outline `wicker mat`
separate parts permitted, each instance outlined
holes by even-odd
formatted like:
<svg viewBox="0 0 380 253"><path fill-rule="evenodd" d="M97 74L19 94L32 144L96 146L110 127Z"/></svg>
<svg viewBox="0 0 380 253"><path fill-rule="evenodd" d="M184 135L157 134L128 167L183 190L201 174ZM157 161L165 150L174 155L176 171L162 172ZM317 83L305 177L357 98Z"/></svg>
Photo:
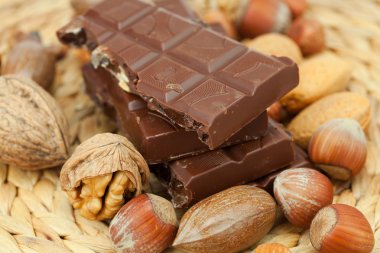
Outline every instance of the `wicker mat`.
<svg viewBox="0 0 380 253"><path fill-rule="evenodd" d="M372 104L373 120L368 132L369 142L368 159L365 168L352 182L335 184L335 197L334 202L347 204L355 206L364 213L375 231L376 245L373 252L380 252L380 14L380 0L309 0L311 7L306 15L318 19L326 28L328 48L356 65L349 87L350 90L369 97ZM82 252L115 252L112 243L108 237L108 226L103 223L86 220L73 210L59 184L58 170L47 170L39 172L31 172L0 164L0 252ZM65 58L59 62L55 83L51 91L65 112L70 124L73 147L96 133L116 131L115 127L95 106L85 93L79 67L85 59L80 51L70 50ZM39 30L45 43L58 44L55 34L55 30L70 20L72 13L68 0L0 0L0 55L6 55L16 30L28 31ZM315 252L310 244L307 231L300 230L287 223L280 223L258 243L271 242L279 242L291 248L292 252Z"/></svg>

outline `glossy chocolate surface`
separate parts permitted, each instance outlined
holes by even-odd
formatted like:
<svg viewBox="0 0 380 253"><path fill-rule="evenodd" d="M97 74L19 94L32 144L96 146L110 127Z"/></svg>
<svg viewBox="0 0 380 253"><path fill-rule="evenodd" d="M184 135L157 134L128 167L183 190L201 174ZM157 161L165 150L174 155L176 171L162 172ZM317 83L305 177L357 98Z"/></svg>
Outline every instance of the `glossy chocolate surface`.
<svg viewBox="0 0 380 253"><path fill-rule="evenodd" d="M196 132L186 130L177 126L158 113L148 110L146 102L138 96L123 91L117 84L116 79L103 69L96 70L90 65L83 66L83 74L85 81L87 91L94 100L112 117L117 114L119 127L126 136L133 142L136 147L150 164L159 163L164 163L172 160L195 155L209 151L207 145L200 141ZM264 113L228 140L224 145L227 146L259 138L265 135L268 128L268 117L266 111Z"/></svg>
<svg viewBox="0 0 380 253"><path fill-rule="evenodd" d="M118 77L126 90L136 93L147 101L150 109L160 113L183 128L197 131L198 135L211 149L216 148L265 111L267 107L298 85L298 69L295 63L287 58L279 58L266 56L254 51L250 51L243 45L206 27L201 23L184 18L164 9L135 0L126 1L120 0L108 0L90 10L83 16L79 17L58 32L59 37L64 43L78 45L86 44L93 53L93 65L104 67Z"/></svg>
<svg viewBox="0 0 380 253"><path fill-rule="evenodd" d="M295 160L294 147L291 138L285 130L279 125L271 121L268 134L260 139L237 145L208 152L195 157L183 159L169 163L168 167L170 171L170 179L165 175L165 171L161 171L159 177L165 177L170 181L168 186L173 204L177 207L187 207L213 194L233 186L248 183L289 165Z"/></svg>

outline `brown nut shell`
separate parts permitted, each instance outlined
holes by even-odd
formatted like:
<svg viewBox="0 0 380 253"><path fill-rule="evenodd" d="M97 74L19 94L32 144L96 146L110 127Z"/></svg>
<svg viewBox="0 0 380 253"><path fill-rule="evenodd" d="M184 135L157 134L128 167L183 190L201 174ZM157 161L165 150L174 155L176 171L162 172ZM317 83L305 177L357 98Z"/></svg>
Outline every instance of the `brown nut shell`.
<svg viewBox="0 0 380 253"><path fill-rule="evenodd" d="M68 192L69 199L75 209L80 209L81 215L89 219L93 219L102 220L112 218L122 206L126 200L134 196L141 194L143 187L148 184L150 175L148 166L144 159L131 143L125 137L115 134L105 133L96 135L79 145L75 151L62 168L60 177L62 188Z"/></svg>
<svg viewBox="0 0 380 253"><path fill-rule="evenodd" d="M187 252L207 253L232 252L238 252L248 247L261 239L272 227L274 223L276 214L276 205L273 199L268 193L263 190L253 186L244 185L230 188L226 190L211 196L201 201L192 207L186 212L181 220L178 233L173 244L174 247Z"/></svg>
<svg viewBox="0 0 380 253"><path fill-rule="evenodd" d="M47 47L43 45L38 34L37 33L33 33L21 40L16 44L9 54L5 63L3 67L2 74L15 74L29 78L33 80L38 84L42 86L44 89L48 89L51 85L54 79L55 73L56 55Z"/></svg>
<svg viewBox="0 0 380 253"><path fill-rule="evenodd" d="M271 32L280 32L284 31L289 24L291 20L291 14L289 8L283 1L279 0L250 0L246 9L246 11L238 26L238 30L241 35L246 38L252 38L259 35Z"/></svg>
<svg viewBox="0 0 380 253"><path fill-rule="evenodd" d="M330 252L339 253L371 253L375 242L373 231L371 227L364 215L354 207L342 204L334 204L321 209L313 220L310 229L310 239L312 244L316 250L321 253L332 253Z"/></svg>
<svg viewBox="0 0 380 253"><path fill-rule="evenodd" d="M339 118L351 118L357 120L364 130L370 124L371 114L370 103L368 98L352 92L340 92L324 97L306 108L293 119L288 126L288 130L293 134L294 141L301 146L306 149L308 146L309 141L312 135L319 126L332 119Z"/></svg>
<svg viewBox="0 0 380 253"><path fill-rule="evenodd" d="M327 177L321 173L313 169L303 168L296 168L294 169L289 169L282 172L276 177L274 184L274 194L277 201L287 220L292 224L299 227L305 228L309 227L313 218L320 209L332 203L333 199L333 185Z"/></svg>
<svg viewBox="0 0 380 253"><path fill-rule="evenodd" d="M54 98L33 81L27 78L13 75L0 77L0 110L1 114L0 119L0 159L1 163L10 164L24 169L35 170L49 168L63 164L67 159L69 151L69 130L67 121L62 111L59 107Z"/></svg>
<svg viewBox="0 0 380 253"><path fill-rule="evenodd" d="M367 143L365 134L357 121L352 119L333 119L320 126L313 134L310 141L308 150L310 158L315 164L326 172L330 176L339 180L347 180L358 174L363 167L365 163L367 155Z"/></svg>
<svg viewBox="0 0 380 253"><path fill-rule="evenodd" d="M298 18L292 23L287 32L287 35L295 41L300 47L303 54L307 56L313 54L321 52L325 49L325 35L323 26L316 20L302 17Z"/></svg>
<svg viewBox="0 0 380 253"><path fill-rule="evenodd" d="M170 201L158 196L151 194L143 194L133 199L123 206L111 222L109 229L111 238L115 244L116 248L120 250L124 253L143 253L147 252L154 253L160 253L170 246L174 239L178 228L178 225L175 211Z"/></svg>

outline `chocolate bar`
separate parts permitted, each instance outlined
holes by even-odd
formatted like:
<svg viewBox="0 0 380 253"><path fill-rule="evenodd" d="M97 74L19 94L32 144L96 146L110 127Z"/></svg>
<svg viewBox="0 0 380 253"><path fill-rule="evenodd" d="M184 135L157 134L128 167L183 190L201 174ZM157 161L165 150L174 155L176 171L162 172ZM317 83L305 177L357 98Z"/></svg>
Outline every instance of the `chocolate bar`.
<svg viewBox="0 0 380 253"><path fill-rule="evenodd" d="M259 187L265 190L270 193L273 193L273 184L276 177L279 174L283 171L292 168L314 168L314 165L312 164L304 150L297 146L295 148L295 160L288 166L287 167L280 170L274 172L268 175L258 179L253 182L247 184L254 186Z"/></svg>
<svg viewBox="0 0 380 253"><path fill-rule="evenodd" d="M173 124L158 113L148 110L146 102L136 95L130 94L122 90L117 84L117 80L105 70L101 68L96 70L90 65L83 66L83 74L88 92L98 104L102 106L105 111L112 116L116 114L112 110L117 111L119 127L123 132L134 144L139 151L150 164L159 163L164 163L172 160L195 155L208 151L208 147L198 139L196 132L192 131L187 131ZM224 145L227 146L262 137L266 134L268 127L268 117L266 111L264 113L228 140Z"/></svg>
<svg viewBox="0 0 380 253"><path fill-rule="evenodd" d="M298 83L298 69L296 64L286 57L269 57L254 51L250 51L243 45L206 27L202 24L179 16L164 9L135 0L108 0L91 9L83 16L79 17L58 32L58 36L63 43L77 45L86 45L93 53L93 63L96 67L103 66L117 77L121 86L127 91L138 94L148 102L149 108L160 113L178 125L189 130L197 131L199 138L212 149L216 148L258 116L269 106L295 87Z"/></svg>
<svg viewBox="0 0 380 253"><path fill-rule="evenodd" d="M294 161L294 146L290 136L280 125L270 121L269 131L267 135L258 140L252 141L221 149L208 152L197 156L175 161L168 164L168 169L161 168L156 166L152 168L163 181L169 181L168 186L169 193L172 197L173 204L178 208L187 207L213 194L233 186L248 183L289 165Z"/></svg>

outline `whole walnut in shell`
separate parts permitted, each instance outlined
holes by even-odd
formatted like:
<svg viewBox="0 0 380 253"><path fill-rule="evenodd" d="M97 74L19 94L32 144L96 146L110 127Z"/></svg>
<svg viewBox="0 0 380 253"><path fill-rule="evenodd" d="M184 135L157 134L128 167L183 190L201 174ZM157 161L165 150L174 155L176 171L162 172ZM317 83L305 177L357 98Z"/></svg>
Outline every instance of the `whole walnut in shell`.
<svg viewBox="0 0 380 253"><path fill-rule="evenodd" d="M68 156L69 150L68 136L69 130L66 118L53 97L33 81L28 78L12 75L0 76L0 162L31 170L43 169L61 165L65 162Z"/></svg>
<svg viewBox="0 0 380 253"><path fill-rule="evenodd" d="M70 201L75 209L80 209L80 214L85 217L92 220L103 220L113 218L114 216L127 200L142 193L143 188L149 183L150 172L147 163L141 155L127 138L119 135L108 133L96 135L79 145L73 154L63 166L60 177L62 188L67 191L68 197Z"/></svg>

